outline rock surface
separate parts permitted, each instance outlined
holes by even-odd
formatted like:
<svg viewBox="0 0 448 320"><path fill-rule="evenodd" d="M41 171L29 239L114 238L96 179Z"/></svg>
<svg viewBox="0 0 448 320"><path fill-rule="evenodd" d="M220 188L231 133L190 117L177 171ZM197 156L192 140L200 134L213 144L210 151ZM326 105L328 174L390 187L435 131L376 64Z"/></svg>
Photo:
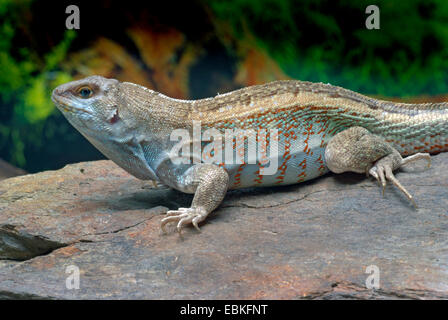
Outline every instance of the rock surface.
<svg viewBox="0 0 448 320"><path fill-rule="evenodd" d="M404 298L448 299L448 153L433 156L432 167L427 170L422 162L404 169L396 175L415 197L419 208L413 208L403 195L392 186L388 186L384 197L375 181L356 174L330 175L309 182L286 187L249 189L229 192L221 207L202 224L200 233L191 227L186 228L181 238L173 229L167 236L160 233L159 224L164 210L188 205L192 197L163 187L155 189L150 183L137 180L109 161L102 161L74 164L57 171L50 171L7 179L0 182L0 298L113 299L266 299ZM376 265L380 273L379 289L366 289L366 267ZM80 289L67 289L66 282L73 272L68 266L77 266L80 271Z"/></svg>

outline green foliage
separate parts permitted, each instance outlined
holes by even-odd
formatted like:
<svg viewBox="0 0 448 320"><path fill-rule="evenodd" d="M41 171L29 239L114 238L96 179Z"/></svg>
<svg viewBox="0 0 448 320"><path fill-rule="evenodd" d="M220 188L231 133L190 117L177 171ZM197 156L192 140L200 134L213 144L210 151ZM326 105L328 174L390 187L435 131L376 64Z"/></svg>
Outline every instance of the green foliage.
<svg viewBox="0 0 448 320"><path fill-rule="evenodd" d="M23 117L26 123L33 124L45 120L51 115L55 108L50 98L51 89L58 85L72 80L71 77L64 73L59 72L55 74L55 78L51 81L46 80L43 73L30 81L27 88L25 89L22 97L20 97L21 103L15 105L14 111L17 117Z"/></svg>
<svg viewBox="0 0 448 320"><path fill-rule="evenodd" d="M365 27L366 7L372 3L366 0L339 1L325 0L241 0L227 1L213 0L208 3L217 19L231 26L235 36L244 39L245 28L255 36L260 47L266 50L278 63L285 73L293 78L305 80L329 82L366 93L393 96L446 93L448 89L448 1L442 0L375 1L380 10L381 30L369 30Z"/></svg>
<svg viewBox="0 0 448 320"><path fill-rule="evenodd" d="M25 151L28 146L41 144L45 126L45 122L55 109L50 97L52 88L58 85L71 80L71 76L57 69L58 65L65 57L71 42L76 34L70 30L66 32L62 41L49 52L40 57L31 53L29 48L14 48L15 31L22 18L21 12L28 9L32 1L20 1L0 0L0 54L0 107L0 148L6 156L6 160L21 167L26 165Z"/></svg>

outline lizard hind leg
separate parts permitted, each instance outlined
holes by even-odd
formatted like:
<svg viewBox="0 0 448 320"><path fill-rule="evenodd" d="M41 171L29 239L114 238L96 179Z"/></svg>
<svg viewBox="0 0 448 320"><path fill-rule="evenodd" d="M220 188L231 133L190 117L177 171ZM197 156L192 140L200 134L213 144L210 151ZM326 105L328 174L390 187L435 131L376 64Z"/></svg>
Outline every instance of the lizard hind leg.
<svg viewBox="0 0 448 320"><path fill-rule="evenodd" d="M333 172L338 173L349 171L370 174L380 182L384 193L387 179L391 182L416 206L415 202L412 196L393 174L393 171L410 162L421 159L426 159L430 162L430 156L426 153L421 153L413 155L403 159L398 151L380 137L370 133L367 129L360 127L352 127L339 133L332 138L328 144L325 151L325 156L328 168Z"/></svg>

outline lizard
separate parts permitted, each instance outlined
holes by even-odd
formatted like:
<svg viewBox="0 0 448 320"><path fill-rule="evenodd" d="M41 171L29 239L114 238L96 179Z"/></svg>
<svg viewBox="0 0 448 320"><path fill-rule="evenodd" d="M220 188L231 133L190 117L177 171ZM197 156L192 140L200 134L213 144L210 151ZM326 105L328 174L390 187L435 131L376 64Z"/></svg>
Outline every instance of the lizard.
<svg viewBox="0 0 448 320"><path fill-rule="evenodd" d="M316 178L328 172L341 173L349 171L373 176L385 190L387 180L397 187L415 205L414 198L392 173L411 161L426 159L430 165L430 155L448 150L448 103L433 103L409 104L376 99L339 87L328 84L294 80L280 80L260 85L250 86L213 97L195 100L174 99L140 85L97 76L91 76L60 85L53 90L52 101L74 127L103 154L138 179L156 181L182 192L194 194L191 207L167 211L167 215L161 221L161 228L165 233L167 224L174 223L180 234L183 227L191 224L199 230L198 224L219 206L228 190L249 187L283 185L294 184ZM260 175L261 163L247 163L247 157L240 163L210 162L176 163L169 154L177 142L170 138L173 130L182 129L192 133L195 121L222 134L229 129L276 129L278 135L272 134L271 145L275 142L279 150L269 153L269 161L276 161L279 165L275 173L270 175ZM200 140L201 148L211 142ZM191 150L187 148L187 158L192 157ZM187 140L186 146L195 142Z"/></svg>

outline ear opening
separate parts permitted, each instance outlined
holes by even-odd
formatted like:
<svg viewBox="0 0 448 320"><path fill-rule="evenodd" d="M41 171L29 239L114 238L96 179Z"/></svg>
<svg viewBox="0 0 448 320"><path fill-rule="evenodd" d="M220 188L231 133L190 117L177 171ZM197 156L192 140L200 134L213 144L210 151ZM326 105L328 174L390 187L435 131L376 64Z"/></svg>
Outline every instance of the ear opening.
<svg viewBox="0 0 448 320"><path fill-rule="evenodd" d="M119 121L120 119L118 112L118 108L116 108L114 113L112 117L109 120L110 123L113 124Z"/></svg>

